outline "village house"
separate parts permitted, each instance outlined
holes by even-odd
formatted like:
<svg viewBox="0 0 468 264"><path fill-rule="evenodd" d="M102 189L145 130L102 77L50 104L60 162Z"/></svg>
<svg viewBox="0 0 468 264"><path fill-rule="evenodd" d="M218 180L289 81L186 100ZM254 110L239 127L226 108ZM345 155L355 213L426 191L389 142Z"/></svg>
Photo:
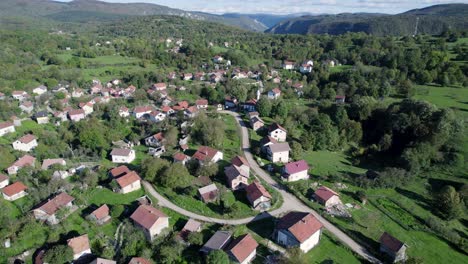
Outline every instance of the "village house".
<svg viewBox="0 0 468 264"><path fill-rule="evenodd" d="M80 121L81 120L85 119L86 115L85 116L85 111L82 109L73 109L68 112L68 115L71 121L76 122Z"/></svg>
<svg viewBox="0 0 468 264"><path fill-rule="evenodd" d="M404 262L406 259L406 250L407 246L402 242L389 234L385 231L380 238L379 240L380 244L380 252L387 254L391 259L393 263L400 262Z"/></svg>
<svg viewBox="0 0 468 264"><path fill-rule="evenodd" d="M166 116L164 113L156 110L154 110L149 113L149 117L150 121L155 122L163 122L161 121L165 120Z"/></svg>
<svg viewBox="0 0 468 264"><path fill-rule="evenodd" d="M130 116L130 113L128 108L124 106L123 106L119 108L119 116L125 118Z"/></svg>
<svg viewBox="0 0 468 264"><path fill-rule="evenodd" d="M274 232L275 242L288 248L298 246L305 254L319 243L320 238L323 225L310 213L293 211L285 215L279 219Z"/></svg>
<svg viewBox="0 0 468 264"><path fill-rule="evenodd" d="M178 152L173 155L173 161L176 162L182 163L184 166L189 160L190 162L190 158L189 156L184 154L185 153Z"/></svg>
<svg viewBox="0 0 468 264"><path fill-rule="evenodd" d="M73 209L73 201L76 199L66 193L63 192L50 199L34 209L33 210L34 217L38 220L43 221L50 225L54 225L59 223L61 219L57 214L60 210L66 209L71 210Z"/></svg>
<svg viewBox="0 0 468 264"><path fill-rule="evenodd" d="M204 99L200 99L195 101L197 102L195 103L197 108L200 109L204 109L208 108L208 100Z"/></svg>
<svg viewBox="0 0 468 264"><path fill-rule="evenodd" d="M102 225L110 221L111 217L109 214L109 207L105 204L104 204L98 208L91 213L88 217L89 220L94 222L98 225Z"/></svg>
<svg viewBox="0 0 468 264"><path fill-rule="evenodd" d="M13 142L13 149L21 151L28 152L38 146L37 140L35 136L31 134L27 134L17 140Z"/></svg>
<svg viewBox="0 0 468 264"><path fill-rule="evenodd" d="M10 117L10 119L13 123L14 127L18 127L22 125L22 123L21 119L16 116L14 116L14 115ZM0 137L1 135L1 129L0 130ZM1 127L1 123L0 126Z"/></svg>
<svg viewBox="0 0 468 264"><path fill-rule="evenodd" d="M213 60L214 63L222 63L224 59L223 58L223 57L219 55L215 55L217 56L214 56L212 60Z"/></svg>
<svg viewBox="0 0 468 264"><path fill-rule="evenodd" d="M275 163L278 162L287 163L289 160L289 154L290 148L288 143L286 142L282 142L284 143L278 143L272 144L267 146L266 149L267 156L269 160Z"/></svg>
<svg viewBox="0 0 468 264"><path fill-rule="evenodd" d="M65 111L57 111L53 113L54 118L57 119L57 122L63 122L68 121L68 119L67 112Z"/></svg>
<svg viewBox="0 0 468 264"><path fill-rule="evenodd" d="M54 165L66 166L66 161L64 159L60 158L55 158L57 159L44 159L41 168L42 170L46 170L51 168Z"/></svg>
<svg viewBox="0 0 468 264"><path fill-rule="evenodd" d="M306 161L304 160L298 160L300 161L291 162L286 164L283 169L282 180L289 182L291 182L301 180L308 179L309 177L308 173L309 167Z"/></svg>
<svg viewBox="0 0 468 264"><path fill-rule="evenodd" d="M165 83L159 82L161 83L156 83L152 85L152 89L156 91L162 91L167 89L167 87L166 83Z"/></svg>
<svg viewBox="0 0 468 264"><path fill-rule="evenodd" d="M138 119L144 117L146 115L150 114L154 109L153 107L149 106L136 106L133 111L133 115Z"/></svg>
<svg viewBox="0 0 468 264"><path fill-rule="evenodd" d="M130 172L115 179L119 187L117 191L120 193L124 194L135 191L141 189L141 179L139 175L134 171Z"/></svg>
<svg viewBox="0 0 468 264"><path fill-rule="evenodd" d="M246 264L250 263L255 258L256 254L256 249L259 244L255 240L250 234L246 234L240 236L235 239L229 244L225 250L230 258L236 263L242 264Z"/></svg>
<svg viewBox="0 0 468 264"><path fill-rule="evenodd" d="M37 123L40 124L45 124L49 123L49 117L47 112L45 111L40 111L36 113L34 117Z"/></svg>
<svg viewBox="0 0 468 264"><path fill-rule="evenodd" d="M268 99L278 99L281 95L281 90L279 88L275 88L271 90L267 93Z"/></svg>
<svg viewBox="0 0 468 264"><path fill-rule="evenodd" d="M292 61L285 60L285 62L284 60L281 67L286 70L293 70L294 68L294 64L296 64Z"/></svg>
<svg viewBox="0 0 468 264"><path fill-rule="evenodd" d="M309 73L311 73L313 68L313 61L311 60L306 60L308 61L304 61L301 65L300 68L300 72L304 74Z"/></svg>
<svg viewBox="0 0 468 264"><path fill-rule="evenodd" d="M131 149L128 149L114 148L111 153L112 161L114 163L131 163L135 158L135 151Z"/></svg>
<svg viewBox="0 0 468 264"><path fill-rule="evenodd" d="M242 109L245 111L249 112L258 111L256 110L257 100L255 99L251 99L241 104Z"/></svg>
<svg viewBox="0 0 468 264"><path fill-rule="evenodd" d="M266 190L264 186L261 185L258 181L254 181L254 182L247 186L245 189L247 196L247 198L250 203L255 210L265 211L269 209L271 206L271 201L272 197L270 193Z"/></svg>
<svg viewBox="0 0 468 264"><path fill-rule="evenodd" d="M43 85L41 85L37 87L32 90L33 93L39 95L41 95L47 92L47 87Z"/></svg>
<svg viewBox="0 0 468 264"><path fill-rule="evenodd" d="M345 102L346 96L341 95L337 95L335 98L335 103L340 104L346 103Z"/></svg>
<svg viewBox="0 0 468 264"><path fill-rule="evenodd" d="M248 181L250 174L250 167L248 163L244 158L240 156L235 156L231 161L232 165L225 167L224 171L226 176L228 185L232 190L236 190L241 189L248 185Z"/></svg>
<svg viewBox="0 0 468 264"><path fill-rule="evenodd" d="M102 258L97 258L95 259L88 264L117 264L117 262L116 261Z"/></svg>
<svg viewBox="0 0 468 264"><path fill-rule="evenodd" d="M152 262L148 260L141 257L133 257L128 264L152 264Z"/></svg>
<svg viewBox="0 0 468 264"><path fill-rule="evenodd" d="M84 91L82 89L78 88L77 89L73 89L71 96L73 98L79 98L83 96L84 95Z"/></svg>
<svg viewBox="0 0 468 264"><path fill-rule="evenodd" d="M93 105L91 102L87 102L89 103L80 104L81 109L84 111L85 115L86 116L92 114L94 110Z"/></svg>
<svg viewBox="0 0 468 264"><path fill-rule="evenodd" d="M209 164L218 162L218 161L223 159L223 153L207 146L200 146L199 148L192 157L193 159L197 160L200 164L201 165L207 165Z"/></svg>
<svg viewBox="0 0 468 264"><path fill-rule="evenodd" d="M341 204L341 201L339 197L339 194L325 186L321 186L315 191L314 196L317 202L318 202L326 207L329 207L337 204Z"/></svg>
<svg viewBox="0 0 468 264"><path fill-rule="evenodd" d="M19 106L20 109L24 112L28 114L30 114L34 109L34 104L32 102L28 101L23 101L25 102L22 102Z"/></svg>
<svg viewBox="0 0 468 264"><path fill-rule="evenodd" d="M73 260L75 260L79 259L83 256L90 254L91 254L91 250L89 242L88 236L89 235L85 234L84 235L67 240L67 242L68 246L72 249L73 255Z"/></svg>
<svg viewBox="0 0 468 264"><path fill-rule="evenodd" d="M231 238L232 234L228 231L217 231L202 247L200 250L201 253L208 254L214 250L222 250L228 245L231 240Z"/></svg>
<svg viewBox="0 0 468 264"><path fill-rule="evenodd" d="M257 116L255 116L250 119L250 124L253 130L256 131L264 127L265 124L264 121Z"/></svg>
<svg viewBox="0 0 468 264"><path fill-rule="evenodd" d="M260 144L261 150L263 153L267 153L267 147L270 145L278 143L278 141L272 137L268 136L266 136L260 140Z"/></svg>
<svg viewBox="0 0 468 264"><path fill-rule="evenodd" d="M187 239L188 235L191 233L201 232L202 228L202 224L199 222L191 218L186 222L186 223L182 229L179 234L180 237L184 239Z"/></svg>
<svg viewBox="0 0 468 264"><path fill-rule="evenodd" d="M205 73L203 72L198 72L194 74L194 80L200 81L204 81L206 79L205 77Z"/></svg>
<svg viewBox="0 0 468 264"><path fill-rule="evenodd" d="M172 114L176 112L169 106L167 104L165 107L164 105L161 109L162 112L166 114L166 116L172 115Z"/></svg>
<svg viewBox="0 0 468 264"><path fill-rule="evenodd" d="M199 109L195 106L191 106L186 109L184 114L189 118L194 118L198 113Z"/></svg>
<svg viewBox="0 0 468 264"><path fill-rule="evenodd" d="M193 78L193 74L191 73L183 73L182 78L184 80L189 81L187 80L192 80Z"/></svg>
<svg viewBox="0 0 468 264"><path fill-rule="evenodd" d="M12 93L12 97L17 100L21 101L27 99L29 97L28 93L27 93L24 91L13 91Z"/></svg>
<svg viewBox="0 0 468 264"><path fill-rule="evenodd" d="M116 167L112 169L109 172L110 177L111 175L111 179L117 178L126 174L130 172L129 168L127 166L123 165Z"/></svg>
<svg viewBox="0 0 468 264"><path fill-rule="evenodd" d="M26 189L27 191L28 187L23 184L22 182L18 181L7 186L2 189L3 197L6 200L10 201L14 201L23 197L27 195Z"/></svg>
<svg viewBox="0 0 468 264"><path fill-rule="evenodd" d="M4 100L5 98L5 94L1 92L0 93L0 100Z"/></svg>
<svg viewBox="0 0 468 264"><path fill-rule="evenodd" d="M162 145L163 145L165 138L164 140L164 136L163 132L160 132L146 138L145 139L145 145L149 147L158 147Z"/></svg>
<svg viewBox="0 0 468 264"><path fill-rule="evenodd" d="M216 185L214 183L209 185L198 189L198 193L200 197L201 200L205 203L212 202L217 200L219 195L219 191Z"/></svg>
<svg viewBox="0 0 468 264"><path fill-rule="evenodd" d="M14 124L11 122L2 122L4 123L0 123L0 136L4 136L5 134L12 133L16 131L15 128Z"/></svg>
<svg viewBox="0 0 468 264"><path fill-rule="evenodd" d="M144 233L146 238L151 241L152 240L165 229L169 227L169 218L165 214L153 207L148 205L140 205L130 217L136 225L138 227L142 229Z"/></svg>
<svg viewBox="0 0 468 264"><path fill-rule="evenodd" d="M287 136L287 132L286 129L281 126L277 123L274 123L270 125L268 129L268 134L269 136L274 138L275 139L279 142L283 142L286 141Z"/></svg>
<svg viewBox="0 0 468 264"><path fill-rule="evenodd" d="M10 167L7 168L7 171L9 175L17 174L18 171L22 168L28 166L34 167L35 163L35 158L31 156L26 154L13 163Z"/></svg>
<svg viewBox="0 0 468 264"><path fill-rule="evenodd" d="M9 177L5 175L0 173L0 189L1 189L5 187L9 184Z"/></svg>
<svg viewBox="0 0 468 264"><path fill-rule="evenodd" d="M229 96L227 96L225 97L225 101L224 105L225 109L233 109L237 108L238 104L238 103L237 99Z"/></svg>

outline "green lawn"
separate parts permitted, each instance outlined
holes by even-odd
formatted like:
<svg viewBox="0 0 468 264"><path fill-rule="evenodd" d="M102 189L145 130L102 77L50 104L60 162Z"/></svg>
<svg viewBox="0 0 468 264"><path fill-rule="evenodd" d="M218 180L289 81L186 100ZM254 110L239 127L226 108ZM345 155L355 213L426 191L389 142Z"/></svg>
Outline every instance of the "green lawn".
<svg viewBox="0 0 468 264"><path fill-rule="evenodd" d="M240 131L235 120L233 116L229 115L221 115L222 118L225 124L225 137L223 143L223 148L224 160L229 161L235 156L241 154L241 141L240 143L241 138Z"/></svg>
<svg viewBox="0 0 468 264"><path fill-rule="evenodd" d="M442 87L422 85L417 85L417 94L415 98L428 101L440 107L446 107L455 110L457 114L461 114L465 119L468 118L468 89L466 88Z"/></svg>
<svg viewBox="0 0 468 264"><path fill-rule="evenodd" d="M324 176L340 174L348 172L355 173L362 173L366 170L352 165L350 160L348 160L345 154L340 152L320 151L308 151L304 153L303 158L306 160L311 168L312 175L320 176Z"/></svg>
<svg viewBox="0 0 468 264"><path fill-rule="evenodd" d="M349 249L345 247L339 242L334 239L325 230L322 234L319 245L314 248L306 254L309 263L344 263L348 264L355 263L362 263L362 261Z"/></svg>

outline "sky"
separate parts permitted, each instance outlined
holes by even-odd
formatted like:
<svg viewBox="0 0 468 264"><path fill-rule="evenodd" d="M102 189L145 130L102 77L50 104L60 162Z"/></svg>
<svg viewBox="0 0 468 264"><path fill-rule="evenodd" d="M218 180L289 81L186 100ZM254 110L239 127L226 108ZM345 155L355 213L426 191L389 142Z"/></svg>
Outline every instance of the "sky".
<svg viewBox="0 0 468 264"><path fill-rule="evenodd" d="M455 2L460 3L468 3L468 0L366 0L168 0L104 0L105 2L124 3L132 3L141 2L158 4L188 11L199 11L218 14L229 13L258 13L281 14L301 13L305 12L312 13L327 13L362 12L383 13L394 14L403 12L412 9L425 7L430 5L451 3ZM58 1L68 2L72 0L59 0Z"/></svg>

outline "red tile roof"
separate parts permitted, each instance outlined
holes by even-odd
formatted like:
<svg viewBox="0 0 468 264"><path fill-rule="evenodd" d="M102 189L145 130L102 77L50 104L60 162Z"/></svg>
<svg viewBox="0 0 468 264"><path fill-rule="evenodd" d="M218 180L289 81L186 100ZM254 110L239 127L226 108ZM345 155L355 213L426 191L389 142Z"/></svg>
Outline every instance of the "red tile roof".
<svg viewBox="0 0 468 264"><path fill-rule="evenodd" d="M45 159L42 164L41 169L45 170L49 168L53 165L57 164L61 165L65 163L65 160L60 158L56 158L58 159Z"/></svg>
<svg viewBox="0 0 468 264"><path fill-rule="evenodd" d="M154 108L150 106L136 106L133 111L135 113L145 113L150 112L154 110Z"/></svg>
<svg viewBox="0 0 468 264"><path fill-rule="evenodd" d="M82 252L90 249L88 235L86 234L84 235L70 239L67 242L68 245L72 250L74 254L78 254Z"/></svg>
<svg viewBox="0 0 468 264"><path fill-rule="evenodd" d="M298 160L300 161L291 162L286 164L285 166L285 170L286 170L288 174L292 174L300 172L309 170L309 167L306 161L304 160Z"/></svg>
<svg viewBox="0 0 468 264"><path fill-rule="evenodd" d="M281 90L279 88L275 88L271 91L275 94L281 94Z"/></svg>
<svg viewBox="0 0 468 264"><path fill-rule="evenodd" d="M255 181L249 185L245 188L249 201L253 201L252 202L258 199L263 196L268 198L270 199L272 198L270 194L265 188L265 187L260 184L259 182Z"/></svg>
<svg viewBox="0 0 468 264"><path fill-rule="evenodd" d="M123 188L133 183L141 180L140 176L134 171L132 171L116 179L117 182L121 188Z"/></svg>
<svg viewBox="0 0 468 264"><path fill-rule="evenodd" d="M128 264L152 264L149 260L139 257L133 257Z"/></svg>
<svg viewBox="0 0 468 264"><path fill-rule="evenodd" d="M198 99L200 100L196 100L196 105L199 106L204 105L208 105L208 100L204 99Z"/></svg>
<svg viewBox="0 0 468 264"><path fill-rule="evenodd" d="M0 129L2 129L13 126L15 125L11 122L2 122L4 123L0 123Z"/></svg>
<svg viewBox="0 0 468 264"><path fill-rule="evenodd" d="M253 237L249 234L245 234L233 240L226 249L226 251L230 252L235 259L240 263L244 261L255 251L258 246L258 244Z"/></svg>
<svg viewBox="0 0 468 264"><path fill-rule="evenodd" d="M243 165L248 166L249 168L249 164L245 158L241 156L234 156L236 157L232 158L231 163L236 166L241 167Z"/></svg>
<svg viewBox="0 0 468 264"><path fill-rule="evenodd" d="M386 232L384 232L380 238L379 240L382 245L394 252L398 252L404 244L404 243L392 236Z"/></svg>
<svg viewBox="0 0 468 264"><path fill-rule="evenodd" d="M112 177L116 178L126 174L130 172L130 171L127 166L123 165L116 167L110 170L109 173L110 173Z"/></svg>
<svg viewBox="0 0 468 264"><path fill-rule="evenodd" d="M53 215L54 214L60 209L69 203L75 200L75 198L63 192L51 199L37 208L43 211L49 215Z"/></svg>
<svg viewBox="0 0 468 264"><path fill-rule="evenodd" d="M310 213L300 212L291 212L280 218L280 219L277 225L277 229L286 229L301 243L305 241L322 228L323 225Z"/></svg>
<svg viewBox="0 0 468 264"><path fill-rule="evenodd" d="M188 156L182 153L178 152L179 153L175 153L173 156L173 159L176 161L184 161Z"/></svg>
<svg viewBox="0 0 468 264"><path fill-rule="evenodd" d="M183 108L184 108L184 109L189 107L189 103L186 101L180 101L182 102L178 102L178 105Z"/></svg>
<svg viewBox="0 0 468 264"><path fill-rule="evenodd" d="M206 161L211 161L213 158L218 152L218 151L212 148L205 146L201 146L192 157L198 160L203 162Z"/></svg>
<svg viewBox="0 0 468 264"><path fill-rule="evenodd" d="M197 232L200 227L201 227L201 223L195 220L190 218L186 223L183 228L182 230L188 231L191 232Z"/></svg>
<svg viewBox="0 0 468 264"><path fill-rule="evenodd" d="M109 207L105 204L100 207L92 212L91 214L95 216L97 220L100 220L108 216L109 214Z"/></svg>
<svg viewBox="0 0 468 264"><path fill-rule="evenodd" d="M9 177L3 174L0 174L0 182L2 182L9 179Z"/></svg>
<svg viewBox="0 0 468 264"><path fill-rule="evenodd" d="M27 144L33 141L34 140L36 140L36 137L35 136L31 134L26 134L28 135L25 135L19 139L18 139L21 143L26 144Z"/></svg>
<svg viewBox="0 0 468 264"><path fill-rule="evenodd" d="M10 197L21 192L29 188L22 183L23 182L18 181L14 183L9 185L2 189L2 192L6 195Z"/></svg>
<svg viewBox="0 0 468 264"><path fill-rule="evenodd" d="M339 196L339 194L332 190L324 186L321 186L316 190L314 194L322 200L326 202L327 201L332 197L336 195L337 196Z"/></svg>
<svg viewBox="0 0 468 264"><path fill-rule="evenodd" d="M165 214L153 207L148 205L140 205L130 217L132 220L141 226L147 229L149 229L157 222L159 218L166 217L167 217Z"/></svg>
<svg viewBox="0 0 468 264"><path fill-rule="evenodd" d="M21 167L28 166L33 166L36 159L33 157L29 155L24 155L24 156L20 158L14 163L13 162L13 166Z"/></svg>
<svg viewBox="0 0 468 264"><path fill-rule="evenodd" d="M82 115L86 114L85 113L83 109L72 109L74 110L70 110L68 113L69 116Z"/></svg>

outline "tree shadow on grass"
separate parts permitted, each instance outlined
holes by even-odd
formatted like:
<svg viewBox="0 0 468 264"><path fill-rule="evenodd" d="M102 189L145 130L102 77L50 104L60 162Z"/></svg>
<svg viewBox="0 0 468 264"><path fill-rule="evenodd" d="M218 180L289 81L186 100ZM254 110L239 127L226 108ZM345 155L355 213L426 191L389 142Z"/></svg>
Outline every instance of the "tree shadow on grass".
<svg viewBox="0 0 468 264"><path fill-rule="evenodd" d="M357 242L361 244L368 249L371 253L376 254L378 254L380 245L379 242L376 241L366 236L360 232L358 231L348 229L347 233L351 235L351 237L355 239Z"/></svg>
<svg viewBox="0 0 468 264"><path fill-rule="evenodd" d="M463 183L449 180L443 179L429 178L427 182L431 185L432 191L438 192L441 188L447 185L450 185L454 187L454 188L458 190L462 187Z"/></svg>

